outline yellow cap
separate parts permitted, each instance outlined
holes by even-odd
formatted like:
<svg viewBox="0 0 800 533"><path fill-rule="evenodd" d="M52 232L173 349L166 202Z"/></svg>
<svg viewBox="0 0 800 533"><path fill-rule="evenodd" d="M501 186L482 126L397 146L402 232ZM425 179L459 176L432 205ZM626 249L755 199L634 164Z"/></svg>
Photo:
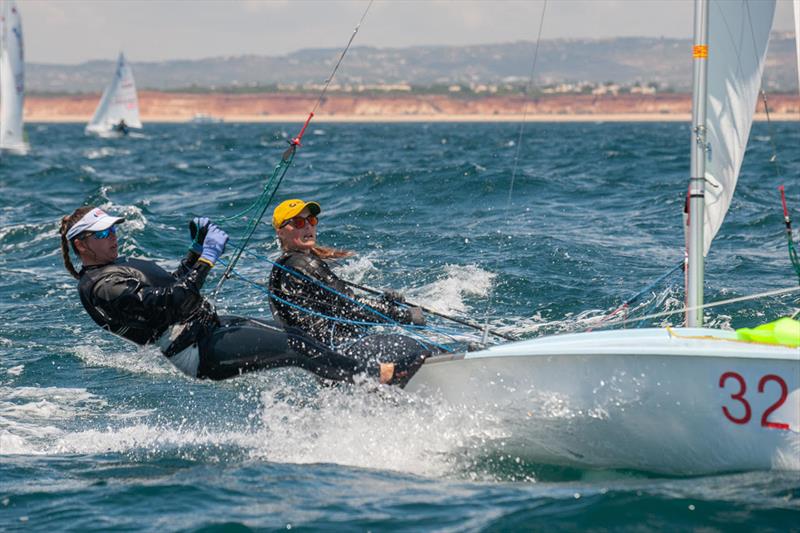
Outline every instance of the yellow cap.
<svg viewBox="0 0 800 533"><path fill-rule="evenodd" d="M296 216L302 212L304 208L308 208L312 215L318 215L321 211L320 205L316 202L305 202L299 199L290 199L281 203L274 209L273 213L272 224L275 229L278 229L282 223Z"/></svg>

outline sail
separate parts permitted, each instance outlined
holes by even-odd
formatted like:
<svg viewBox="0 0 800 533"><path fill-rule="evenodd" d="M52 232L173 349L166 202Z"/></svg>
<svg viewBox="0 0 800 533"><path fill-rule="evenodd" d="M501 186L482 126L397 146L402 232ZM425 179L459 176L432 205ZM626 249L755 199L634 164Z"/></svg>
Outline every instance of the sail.
<svg viewBox="0 0 800 533"><path fill-rule="evenodd" d="M735 189L757 102L767 47L775 10L775 0L712 0L709 5L708 24L707 136L704 238L704 255L708 253L709 247L725 216Z"/></svg>
<svg viewBox="0 0 800 533"><path fill-rule="evenodd" d="M24 138L23 125L24 81L24 56L23 39L21 19L19 11L14 0L8 0L4 3L0 25L0 149L25 154L28 150L28 145Z"/></svg>
<svg viewBox="0 0 800 533"><path fill-rule="evenodd" d="M138 99L132 70L125 60L124 55L120 53L114 76L111 82L106 88L91 120L87 126L85 131L99 134L111 132L112 128L124 120L127 126L131 128L142 128L139 113Z"/></svg>

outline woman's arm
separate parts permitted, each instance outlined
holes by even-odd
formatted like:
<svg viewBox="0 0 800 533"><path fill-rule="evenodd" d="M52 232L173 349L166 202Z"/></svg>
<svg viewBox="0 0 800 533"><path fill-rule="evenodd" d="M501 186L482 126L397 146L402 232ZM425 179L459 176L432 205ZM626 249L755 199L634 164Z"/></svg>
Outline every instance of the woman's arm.
<svg viewBox="0 0 800 533"><path fill-rule="evenodd" d="M206 263L197 263L194 267L177 276L174 282L168 285L155 287L146 284L132 267L116 269L97 281L92 291L94 303L113 317L116 321L147 324L153 326L163 326L176 323L190 316L203 299L200 290L210 269Z"/></svg>
<svg viewBox="0 0 800 533"><path fill-rule="evenodd" d="M411 314L407 308L383 299L373 299L356 296L347 284L333 272L325 261L313 255L307 254L295 254L285 266L302 275L298 276L292 272L286 272L283 278L288 289L298 294L305 294L310 304L325 302L329 314L355 321L379 323L387 321L379 315L385 315L392 320L405 324L412 323ZM313 279L320 283L314 283Z"/></svg>

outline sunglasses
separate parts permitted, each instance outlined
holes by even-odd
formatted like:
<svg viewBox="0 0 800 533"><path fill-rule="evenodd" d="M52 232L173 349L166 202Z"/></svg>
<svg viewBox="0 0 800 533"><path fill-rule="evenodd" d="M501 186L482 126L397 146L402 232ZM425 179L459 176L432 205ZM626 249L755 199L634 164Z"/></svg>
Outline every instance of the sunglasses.
<svg viewBox="0 0 800 533"><path fill-rule="evenodd" d="M302 217L298 216L294 217L283 222L280 226L282 228L291 223L296 229L300 229L304 227L306 223L310 224L312 227L318 225L318 220L316 216L312 215L306 217Z"/></svg>
<svg viewBox="0 0 800 533"><path fill-rule="evenodd" d="M112 234L116 235L116 226L112 224L112 226L104 230L89 233L79 238L83 240L90 236L94 236L94 238L99 240L108 238Z"/></svg>

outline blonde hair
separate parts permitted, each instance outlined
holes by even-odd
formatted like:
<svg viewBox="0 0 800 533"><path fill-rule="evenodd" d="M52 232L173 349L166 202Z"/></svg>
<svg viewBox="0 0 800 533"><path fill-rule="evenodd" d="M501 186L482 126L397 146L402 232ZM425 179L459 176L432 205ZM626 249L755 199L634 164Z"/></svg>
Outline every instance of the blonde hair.
<svg viewBox="0 0 800 533"><path fill-rule="evenodd" d="M60 230L59 231L61 239L61 249L64 265L66 269L75 279L79 279L80 275L72 263L69 253L69 247L71 243L74 253L78 253L74 246L74 242L70 243L67 239L67 234L71 227L77 223L80 219L94 208L94 206L84 206L77 209L70 215L64 216L61 220Z"/></svg>
<svg viewBox="0 0 800 533"><path fill-rule="evenodd" d="M322 259L339 259L349 257L356 255L353 251L337 249L328 247L320 246L316 246L311 249L311 251L313 254Z"/></svg>

